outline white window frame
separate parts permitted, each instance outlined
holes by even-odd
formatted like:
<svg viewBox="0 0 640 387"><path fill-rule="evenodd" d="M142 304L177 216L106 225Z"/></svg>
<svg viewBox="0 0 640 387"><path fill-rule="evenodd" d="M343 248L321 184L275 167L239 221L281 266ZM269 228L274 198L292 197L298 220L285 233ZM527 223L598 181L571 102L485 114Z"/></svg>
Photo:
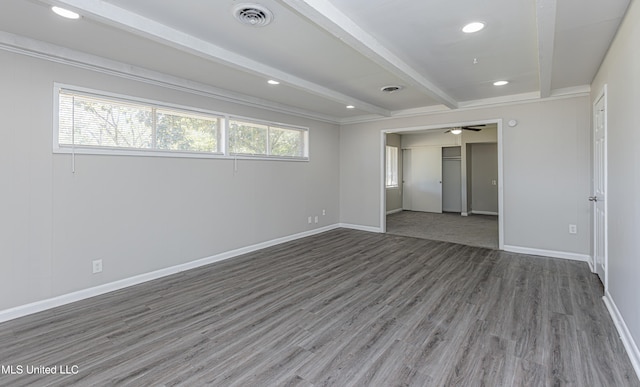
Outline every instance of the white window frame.
<svg viewBox="0 0 640 387"><path fill-rule="evenodd" d="M385 188L399 188L399 159L398 161L399 153L399 148L395 146L386 145L385 152ZM390 152L391 148L395 150L395 160L390 160ZM389 184L389 177L390 169L396 169L392 173L391 184ZM393 176L395 176L395 185L393 180ZM390 163L393 162L393 165Z"/></svg>
<svg viewBox="0 0 640 387"><path fill-rule="evenodd" d="M227 154L233 157L254 158L256 158L308 161L309 159L309 128L294 126L288 124L272 122L234 115L235 116L228 116L228 120L226 122L226 135L225 142ZM288 129L302 132L304 141L303 148L303 156L288 156L270 155L271 151L269 131L267 131L267 142L266 146L267 154L232 153L229 146L230 142L231 131L228 124L232 121L241 121L250 124L254 124L263 125L268 127L272 127L276 129Z"/></svg>
<svg viewBox="0 0 640 387"><path fill-rule="evenodd" d="M143 98L136 97L65 84L55 82L53 89L53 125L52 150L54 154L79 154L137 156L166 157L193 158L228 159L277 160L288 161L309 161L309 128L239 116L231 116L226 113ZM59 143L59 95L61 90L83 95L109 99L126 103L142 104L161 109L168 109L196 115L212 116L212 118L220 118L220 123L217 135L218 152L181 151L162 149L148 149L82 145L78 144L68 145ZM240 154L229 154L229 119L236 119L251 123L255 123L288 129L304 131L304 157L273 156Z"/></svg>

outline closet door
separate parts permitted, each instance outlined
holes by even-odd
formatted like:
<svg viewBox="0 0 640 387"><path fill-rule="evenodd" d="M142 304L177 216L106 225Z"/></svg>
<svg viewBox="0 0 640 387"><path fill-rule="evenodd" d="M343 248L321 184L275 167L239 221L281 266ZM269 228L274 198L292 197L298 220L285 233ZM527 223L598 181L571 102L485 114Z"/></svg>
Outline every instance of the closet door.
<svg viewBox="0 0 640 387"><path fill-rule="evenodd" d="M443 200L442 205L442 210L448 212L455 212L460 213L462 210L461 163L461 159L451 159L443 158L443 175L442 196Z"/></svg>
<svg viewBox="0 0 640 387"><path fill-rule="evenodd" d="M442 213L442 148L439 146L426 146L407 149L403 150L403 209L414 211L433 212Z"/></svg>

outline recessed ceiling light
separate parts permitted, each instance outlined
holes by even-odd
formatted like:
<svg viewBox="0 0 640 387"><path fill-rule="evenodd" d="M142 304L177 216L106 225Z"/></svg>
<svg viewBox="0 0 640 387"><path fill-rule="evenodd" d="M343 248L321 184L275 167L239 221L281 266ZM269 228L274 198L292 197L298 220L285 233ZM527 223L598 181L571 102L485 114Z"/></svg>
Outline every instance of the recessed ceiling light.
<svg viewBox="0 0 640 387"><path fill-rule="evenodd" d="M485 24L481 22L472 22L462 27L462 31L466 33L473 33L477 32L481 30L485 27Z"/></svg>
<svg viewBox="0 0 640 387"><path fill-rule="evenodd" d="M80 15L77 13L60 7L54 6L51 8L54 13L65 18L72 19L79 19Z"/></svg>
<svg viewBox="0 0 640 387"><path fill-rule="evenodd" d="M346 108L349 109L353 109L356 107L352 105L347 105Z"/></svg>
<svg viewBox="0 0 640 387"><path fill-rule="evenodd" d="M268 83L272 85L279 85L280 83L279 81L273 80L268 80Z"/></svg>
<svg viewBox="0 0 640 387"><path fill-rule="evenodd" d="M497 81L492 84L495 86L503 86L509 83L509 82L505 80L500 80L502 81Z"/></svg>

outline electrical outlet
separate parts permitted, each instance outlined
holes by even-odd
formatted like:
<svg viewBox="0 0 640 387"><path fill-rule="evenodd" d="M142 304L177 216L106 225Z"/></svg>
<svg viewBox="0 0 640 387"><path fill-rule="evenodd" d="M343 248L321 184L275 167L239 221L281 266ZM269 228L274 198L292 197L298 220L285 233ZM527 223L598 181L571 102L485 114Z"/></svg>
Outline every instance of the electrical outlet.
<svg viewBox="0 0 640 387"><path fill-rule="evenodd" d="M326 211L324 208L322 211L322 215L325 216L326 215Z"/></svg>
<svg viewBox="0 0 640 387"><path fill-rule="evenodd" d="M314 221L316 223L318 223L319 219L318 220L318 216L315 216Z"/></svg>
<svg viewBox="0 0 640 387"><path fill-rule="evenodd" d="M93 274L99 273L102 272L102 259L98 259L100 260L94 260L92 263L92 270Z"/></svg>
<svg viewBox="0 0 640 387"><path fill-rule="evenodd" d="M496 180L492 180L492 185L495 185L493 186L497 185L497 181Z"/></svg>
<svg viewBox="0 0 640 387"><path fill-rule="evenodd" d="M308 218L308 224L311 224L312 222L312 218L310 215Z"/></svg>
<svg viewBox="0 0 640 387"><path fill-rule="evenodd" d="M572 234L577 234L577 225L573 224L570 224L569 227L569 233Z"/></svg>

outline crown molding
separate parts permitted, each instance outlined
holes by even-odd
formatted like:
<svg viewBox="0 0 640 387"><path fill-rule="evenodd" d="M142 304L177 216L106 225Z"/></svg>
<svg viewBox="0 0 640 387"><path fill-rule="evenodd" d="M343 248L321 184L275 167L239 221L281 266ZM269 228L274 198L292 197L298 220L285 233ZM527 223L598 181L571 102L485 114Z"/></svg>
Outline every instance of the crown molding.
<svg viewBox="0 0 640 387"><path fill-rule="evenodd" d="M475 100L465 101L460 103L460 107L468 109L473 108L507 104L514 103L529 102L542 99L539 90L534 92L523 93L496 97L479 99Z"/></svg>
<svg viewBox="0 0 640 387"><path fill-rule="evenodd" d="M381 120L399 118L418 116L451 111L453 110L444 105L435 105L431 106L427 106L416 108L393 111L390 117L382 117L378 115L371 114L345 118L342 119L338 122L342 125L358 123L371 122Z"/></svg>
<svg viewBox="0 0 640 387"><path fill-rule="evenodd" d="M174 76L159 72L71 49L19 35L0 31L0 49L11 52L88 70L167 88L246 106L334 124L339 124L339 118L262 99Z"/></svg>
<svg viewBox="0 0 640 387"><path fill-rule="evenodd" d="M590 95L591 91L591 85L581 85L579 86L569 87L565 88L557 89L551 91L551 98L557 98L569 96L586 95Z"/></svg>
<svg viewBox="0 0 640 387"><path fill-rule="evenodd" d="M341 119L338 124L343 125L392 120L400 118L407 118L421 116L425 116L450 112L459 112L494 107L498 107L538 102L550 101L583 96L589 96L591 92L591 85L583 85L579 86L552 90L550 97L545 98L541 98L539 92L534 92L511 95L499 97L460 102L459 108L452 110L443 105L436 105L412 109L393 111L391 117L383 117L372 115L365 115Z"/></svg>

